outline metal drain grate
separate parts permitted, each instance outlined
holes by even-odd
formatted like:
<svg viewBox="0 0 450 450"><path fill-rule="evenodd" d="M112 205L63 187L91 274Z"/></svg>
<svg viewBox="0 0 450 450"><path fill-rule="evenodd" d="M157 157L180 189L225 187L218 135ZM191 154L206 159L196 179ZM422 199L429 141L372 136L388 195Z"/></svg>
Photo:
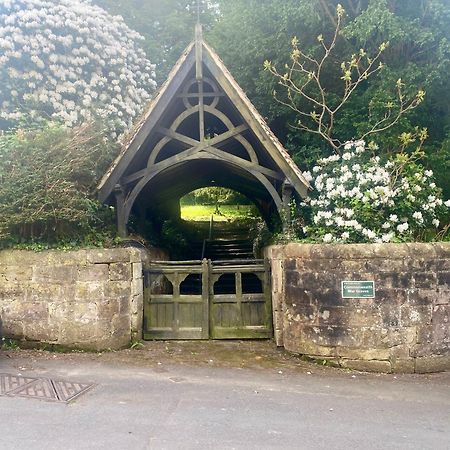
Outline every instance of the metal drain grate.
<svg viewBox="0 0 450 450"><path fill-rule="evenodd" d="M6 374L0 374L0 396L33 398L56 402L68 403L86 392L94 386L94 384L82 383L58 380L54 380L46 378L36 378Z"/></svg>

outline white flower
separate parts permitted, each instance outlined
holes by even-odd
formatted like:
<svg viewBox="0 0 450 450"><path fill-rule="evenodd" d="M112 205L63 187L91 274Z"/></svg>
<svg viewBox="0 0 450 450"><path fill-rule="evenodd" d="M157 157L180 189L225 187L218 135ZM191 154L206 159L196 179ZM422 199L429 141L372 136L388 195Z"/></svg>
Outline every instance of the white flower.
<svg viewBox="0 0 450 450"><path fill-rule="evenodd" d="M328 243L333 241L333 235L330 233L328 233L323 236L323 242Z"/></svg>
<svg viewBox="0 0 450 450"><path fill-rule="evenodd" d="M394 236L395 235L391 232L392 233L383 234L381 238L382 242L386 242L386 243L391 241Z"/></svg>
<svg viewBox="0 0 450 450"><path fill-rule="evenodd" d="M400 224L397 226L397 230L401 233L402 233L408 230L409 226L407 222Z"/></svg>
<svg viewBox="0 0 450 450"><path fill-rule="evenodd" d="M305 171L304 173L303 171L303 175L306 180L306 181L311 182L313 179L313 177L309 171Z"/></svg>
<svg viewBox="0 0 450 450"><path fill-rule="evenodd" d="M382 224L382 228L385 229L389 229L391 226L392 225L388 222L386 222Z"/></svg>
<svg viewBox="0 0 450 450"><path fill-rule="evenodd" d="M342 232L341 238L342 240L346 240L349 239L350 235L349 232L344 232L343 234Z"/></svg>
<svg viewBox="0 0 450 450"><path fill-rule="evenodd" d="M431 170L425 170L424 173L425 176L428 177L429 177L433 176L433 171Z"/></svg>
<svg viewBox="0 0 450 450"><path fill-rule="evenodd" d="M435 219L432 220L432 224L437 228L438 226L439 228L440 222L439 220L435 218Z"/></svg>
<svg viewBox="0 0 450 450"><path fill-rule="evenodd" d="M449 208L450 208L450 198L448 201L447 199L444 203L445 206Z"/></svg>
<svg viewBox="0 0 450 450"><path fill-rule="evenodd" d="M414 212L412 216L413 216L413 218L417 220L419 223L423 223L423 216L421 212L417 211L418 212Z"/></svg>
<svg viewBox="0 0 450 450"><path fill-rule="evenodd" d="M389 216L389 220L394 223L398 222L398 218L397 215L394 214Z"/></svg>

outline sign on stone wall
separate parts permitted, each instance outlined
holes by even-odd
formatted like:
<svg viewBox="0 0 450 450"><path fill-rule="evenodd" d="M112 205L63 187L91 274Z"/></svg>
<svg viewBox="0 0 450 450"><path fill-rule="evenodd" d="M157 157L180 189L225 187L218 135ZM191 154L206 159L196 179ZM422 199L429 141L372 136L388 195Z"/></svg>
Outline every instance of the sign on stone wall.
<svg viewBox="0 0 450 450"><path fill-rule="evenodd" d="M375 298L375 288L374 281L342 281L341 286L342 298Z"/></svg>

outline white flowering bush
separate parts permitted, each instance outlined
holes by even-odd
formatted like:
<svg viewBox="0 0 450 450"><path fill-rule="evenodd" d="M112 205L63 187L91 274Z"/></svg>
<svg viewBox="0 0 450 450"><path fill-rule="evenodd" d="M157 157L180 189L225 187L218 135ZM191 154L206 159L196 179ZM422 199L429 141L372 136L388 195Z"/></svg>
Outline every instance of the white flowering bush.
<svg viewBox="0 0 450 450"><path fill-rule="evenodd" d="M431 236L435 236L441 224L440 219L448 215L449 201L443 203L441 191L434 182L432 171L426 170L412 157L402 153L384 162L377 156L373 156L374 145L367 148L363 141L346 143L342 156L337 154L320 160L311 173L305 173L315 189L311 199L301 205L310 211L310 223L303 228L304 235L311 240L329 243L333 242L350 243L366 242L379 243L425 240Z"/></svg>
<svg viewBox="0 0 450 450"><path fill-rule="evenodd" d="M72 126L90 119L93 114L114 126L115 131L120 133L130 127L134 118L139 115L155 88L154 67L146 58L144 51L138 45L138 41L143 38L137 33L129 29L120 16L113 16L86 0L0 0L0 118L8 125L18 123L26 116L51 118L62 121L65 125Z"/></svg>

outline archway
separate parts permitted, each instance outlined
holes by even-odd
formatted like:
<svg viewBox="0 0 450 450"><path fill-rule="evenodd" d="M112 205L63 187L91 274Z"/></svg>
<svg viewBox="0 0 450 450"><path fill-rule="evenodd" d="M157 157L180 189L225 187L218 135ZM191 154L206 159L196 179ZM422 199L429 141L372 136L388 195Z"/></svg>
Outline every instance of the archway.
<svg viewBox="0 0 450 450"><path fill-rule="evenodd" d="M119 234L125 236L130 216L133 212L141 218L152 214L152 222L157 224L159 216L177 215L177 200L192 190L217 184L237 191L254 201L267 223L273 215L283 219L289 215L288 203L293 195L306 197L309 186L302 174L215 53L202 39L198 29L196 41L191 44L175 66L166 83L157 94L139 123L127 139L122 152L99 185L99 199L116 205Z"/></svg>

